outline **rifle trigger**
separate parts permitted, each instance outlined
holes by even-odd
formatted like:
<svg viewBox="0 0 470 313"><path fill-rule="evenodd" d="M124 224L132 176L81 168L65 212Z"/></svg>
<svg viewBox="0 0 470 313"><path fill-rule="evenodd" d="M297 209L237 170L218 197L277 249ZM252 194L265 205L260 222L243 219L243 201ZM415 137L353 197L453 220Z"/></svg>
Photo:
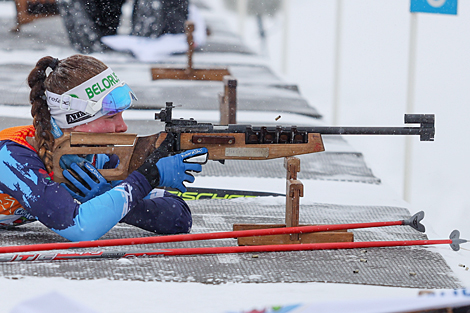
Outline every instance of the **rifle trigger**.
<svg viewBox="0 0 470 313"><path fill-rule="evenodd" d="M208 159L208 153L206 153L204 154L195 156L188 158L183 162L187 163L194 163L203 165L207 163Z"/></svg>
<svg viewBox="0 0 470 313"><path fill-rule="evenodd" d="M231 145L235 144L235 137L233 136L219 136L199 135L193 135L192 138L192 143L197 144L222 144Z"/></svg>

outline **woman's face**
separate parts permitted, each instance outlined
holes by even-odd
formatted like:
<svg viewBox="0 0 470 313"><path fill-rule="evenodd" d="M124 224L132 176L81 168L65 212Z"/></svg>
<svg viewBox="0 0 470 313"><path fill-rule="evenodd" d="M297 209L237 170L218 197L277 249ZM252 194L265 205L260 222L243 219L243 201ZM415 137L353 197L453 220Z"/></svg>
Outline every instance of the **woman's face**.
<svg viewBox="0 0 470 313"><path fill-rule="evenodd" d="M127 131L127 126L122 117L122 112L112 115L104 116L93 121L88 123L77 126L71 129L71 131L80 132L106 133L118 133Z"/></svg>

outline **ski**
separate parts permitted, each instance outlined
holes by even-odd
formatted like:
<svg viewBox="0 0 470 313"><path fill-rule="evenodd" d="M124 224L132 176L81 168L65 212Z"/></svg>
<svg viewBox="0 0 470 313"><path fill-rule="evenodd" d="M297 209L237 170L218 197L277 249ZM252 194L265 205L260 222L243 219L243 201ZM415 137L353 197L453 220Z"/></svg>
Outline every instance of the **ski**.
<svg viewBox="0 0 470 313"><path fill-rule="evenodd" d="M92 259L103 259L130 258L160 256L204 255L209 254L223 254L236 253L259 252L297 251L318 250L354 249L359 248L388 247L413 246L449 244L454 251L460 250L460 244L468 242L466 239L460 239L460 232L456 229L450 234L449 239L441 240L378 241L360 242L312 243L314 244L291 244L279 245L245 246L214 247L192 248L162 249L139 251L105 251L93 252L71 253L46 253L0 255L0 262L42 261L63 260Z"/></svg>
<svg viewBox="0 0 470 313"><path fill-rule="evenodd" d="M400 225L409 226L421 232L425 232L425 227L420 222L424 217L424 212L420 211L409 218L404 220L394 221L375 222L344 224L319 225L277 228L246 230L223 232L173 235L116 239L73 242L66 242L13 246L8 246L0 247L0 253L10 253L66 249L99 247L162 243L203 240L220 239L283 234L307 233L340 230L392 226L396 226Z"/></svg>
<svg viewBox="0 0 470 313"><path fill-rule="evenodd" d="M279 193L267 192L244 190L235 190L225 189L211 188L191 187L187 187L187 192L181 192L175 189L169 188L165 189L166 191L176 195L182 198L186 201L194 200L215 199L226 199L243 198L266 197L270 196L277 197L281 196L285 198L285 194Z"/></svg>

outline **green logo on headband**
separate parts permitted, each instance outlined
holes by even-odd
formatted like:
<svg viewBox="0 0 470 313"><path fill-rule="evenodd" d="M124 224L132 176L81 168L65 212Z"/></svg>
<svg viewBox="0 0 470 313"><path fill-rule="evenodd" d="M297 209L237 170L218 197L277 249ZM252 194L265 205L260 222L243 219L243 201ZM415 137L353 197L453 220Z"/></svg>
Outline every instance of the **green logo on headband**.
<svg viewBox="0 0 470 313"><path fill-rule="evenodd" d="M101 82L96 83L89 87L85 88L85 92L87 93L89 99L91 99L100 94L107 91L107 89L108 89L115 85L120 81L116 74L113 71L112 75L109 75L101 80Z"/></svg>

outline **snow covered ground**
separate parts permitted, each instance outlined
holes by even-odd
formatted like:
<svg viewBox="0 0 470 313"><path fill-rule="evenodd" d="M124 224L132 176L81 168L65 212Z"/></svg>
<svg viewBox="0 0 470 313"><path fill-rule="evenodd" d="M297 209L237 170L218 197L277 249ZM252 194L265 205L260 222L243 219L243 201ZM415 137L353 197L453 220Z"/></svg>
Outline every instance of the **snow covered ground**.
<svg viewBox="0 0 470 313"><path fill-rule="evenodd" d="M384 181L383 185L348 184L336 182L310 181L305 190L315 190L315 198L302 200L307 201L334 203L395 205L408 207L412 213L424 209L428 238L445 240L453 229L460 229L463 238L470 238L470 230L467 219L470 202L468 177L470 173L466 158L470 149L465 147L470 133L465 121L470 112L467 83L470 79L469 63L466 58L470 53L470 41L466 32L470 26L470 3L460 1L458 16L447 16L420 14L418 18L418 39L416 112L406 112L407 61L409 28L409 0L386 1L357 0L344 2L340 92L339 123L343 125L402 125L403 113L436 113L436 142L414 142L411 205L402 200L404 139L397 137L347 137L348 141L364 154L375 174ZM164 283L97 280L91 281L76 281L27 277L16 280L0 278L2 310L7 313L20 302L55 291L98 312L220 312L249 310L268 306L354 299L372 299L417 296L418 290L414 289L318 283L298 284L229 284L216 286L190 283ZM274 69L288 81L298 84L302 93L325 117L326 123L332 119L332 111L335 1L289 0L288 41L286 72L282 73L282 54L284 17L281 13L267 19L268 55ZM465 244L460 252L454 252L446 245L428 248L440 252L465 286L470 287L470 272L458 264L470 265L470 247ZM32 63L41 56L49 54L62 57L69 50L51 51L43 51L12 53L0 50L0 59L4 62L30 59ZM248 17L246 22L244 35L247 43L255 49L259 47L254 18ZM211 4L225 15L236 31L238 26L236 16L223 10L221 0L210 0ZM1 2L1 14L13 16L13 2ZM201 177L195 185L223 184L223 182ZM284 185L262 183L269 191L282 192Z"/></svg>

